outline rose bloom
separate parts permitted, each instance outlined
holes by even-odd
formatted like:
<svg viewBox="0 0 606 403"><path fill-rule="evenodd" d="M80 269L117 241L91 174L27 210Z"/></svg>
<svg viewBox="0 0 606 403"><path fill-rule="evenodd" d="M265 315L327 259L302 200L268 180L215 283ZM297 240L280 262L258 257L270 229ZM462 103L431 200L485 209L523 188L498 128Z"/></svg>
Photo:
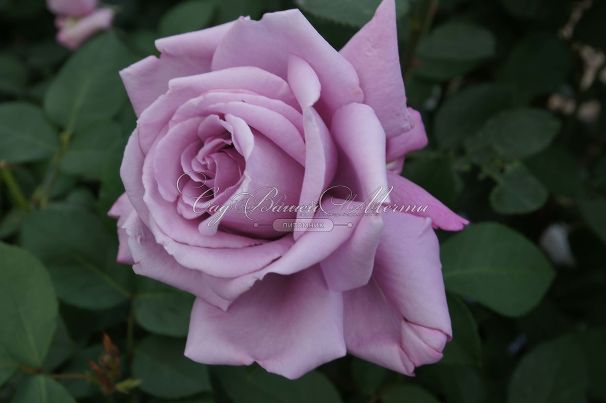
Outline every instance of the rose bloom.
<svg viewBox="0 0 606 403"><path fill-rule="evenodd" d="M320 365L350 353L361 358L411 376L417 366L438 361L452 333L441 272L438 241L433 229L460 230L468 223L421 188L399 175L406 153L425 147L427 140L419 113L407 107L398 54L394 0L384 0L373 19L339 52L329 45L297 9L267 14L259 22L245 18L209 29L157 40L160 57L149 57L120 72L139 120L126 148L121 173L126 191L109 213L118 219L120 244L119 261L133 265L134 271L196 295L185 353L190 359L207 364L247 365L256 362L267 370L294 379ZM254 194L268 186L279 190L283 205L308 205L323 200L321 209L278 214L261 209L245 212L230 208L219 217L213 206L230 206L245 194ZM389 204L428 206L424 213L410 214L391 210L347 215L342 198L347 198L348 211L367 202L378 189L390 189ZM306 220L333 220L333 230L282 232L271 226L275 219Z"/></svg>
<svg viewBox="0 0 606 403"><path fill-rule="evenodd" d="M47 0L47 7L53 14L63 16L70 16L74 17L87 15L94 11L97 7L98 0Z"/></svg>
<svg viewBox="0 0 606 403"><path fill-rule="evenodd" d="M57 37L57 41L64 46L73 50L77 48L96 33L107 29L111 27L114 16L114 11L110 8L103 8L94 11L88 15L79 18L73 17L57 17L55 23L58 30Z"/></svg>

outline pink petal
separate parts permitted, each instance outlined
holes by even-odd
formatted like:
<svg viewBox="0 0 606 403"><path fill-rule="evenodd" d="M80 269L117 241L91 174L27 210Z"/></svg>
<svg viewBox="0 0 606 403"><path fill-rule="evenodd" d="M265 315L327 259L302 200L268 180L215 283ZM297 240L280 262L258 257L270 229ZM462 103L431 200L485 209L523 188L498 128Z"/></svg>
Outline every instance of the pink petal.
<svg viewBox="0 0 606 403"><path fill-rule="evenodd" d="M298 206L304 206L319 203L321 197L334 177L336 171L337 159L337 152L329 131L322 119L313 107L309 107L304 110L304 126L306 151L305 164L305 172ZM302 210L297 215L298 219L310 218L313 217L313 213ZM293 234L296 241L302 234L302 232L297 232Z"/></svg>
<svg viewBox="0 0 606 403"><path fill-rule="evenodd" d="M73 50L78 48L84 42L96 33L107 29L111 27L114 16L114 11L110 8L101 8L81 18L71 20L65 20L60 23L61 28L57 35L57 41L68 48Z"/></svg>
<svg viewBox="0 0 606 403"><path fill-rule="evenodd" d="M288 81L302 109L313 106L320 98L321 88L320 81L316 73L310 65L304 60L296 56L290 56L288 63Z"/></svg>
<svg viewBox="0 0 606 403"><path fill-rule="evenodd" d="M370 280L375 263L375 255L379 244L380 238L383 228L383 219L379 216L367 216L367 219L360 222L346 243L345 243L332 254L321 262L322 271L330 289L337 291L346 291L358 288L367 284Z"/></svg>
<svg viewBox="0 0 606 403"><path fill-rule="evenodd" d="M338 175L335 181L336 185L352 187L364 201L369 199L380 189L387 190L386 165L385 155L386 143L385 133L380 122L372 109L367 105L353 103L339 109L335 114L332 121L332 133L336 143L340 150Z"/></svg>
<svg viewBox="0 0 606 403"><path fill-rule="evenodd" d="M325 41L298 9L290 10L267 14L259 21L241 19L236 22L232 30L227 33L217 48L212 63L212 70L218 70L238 66L256 66L282 77L288 77L288 65L291 54L306 61L318 75L323 91L322 99L332 110L349 103L362 101L363 96L358 77L352 65Z"/></svg>
<svg viewBox="0 0 606 403"><path fill-rule="evenodd" d="M410 125L406 109L406 98L399 58L396 19L396 8L394 0L383 0L376 12L374 18L363 27L349 42L341 51L342 55L353 64L358 74L365 97L364 102L374 109L382 124L388 137L398 136L409 129Z"/></svg>
<svg viewBox="0 0 606 403"><path fill-rule="evenodd" d="M244 157L246 164L242 179L241 185L225 205L235 205L219 218L214 215L200 224L199 230L204 233L213 234L220 226L240 233L253 234L262 238L276 237L285 235L276 231L272 225L274 220L278 218L294 218L295 213L282 213L278 214L262 209L271 209L278 201L288 206L297 204L303 178L303 168L278 147L259 134L254 134L244 120L237 116L226 115L227 124L226 128L232 132L234 144L239 153ZM239 211L238 207L247 208L247 211ZM262 203L259 208L253 209L258 203ZM259 123L263 123L260 119L255 119Z"/></svg>
<svg viewBox="0 0 606 403"><path fill-rule="evenodd" d="M187 269L177 263L155 240L153 236L144 224L135 215L131 215L124 225L127 235L128 246L134 261L133 269L137 274L151 278L195 295L222 309L226 309L231 301L225 300L213 291L209 285L212 278L199 271Z"/></svg>
<svg viewBox="0 0 606 403"><path fill-rule="evenodd" d="M407 154L411 152L423 149L427 145L428 141L424 125L420 113L411 108L408 108L408 114L411 124L411 129L397 136L387 138L387 161L390 162L403 158Z"/></svg>
<svg viewBox="0 0 606 403"><path fill-rule="evenodd" d="M119 247L117 259L119 263L131 265L135 263L128 247L128 237L124 225L131 215L132 214L136 214L130 202L125 194L122 194L114 204L108 213L109 216L118 219L118 229Z"/></svg>
<svg viewBox="0 0 606 403"><path fill-rule="evenodd" d="M232 90L253 93L270 98L281 100L290 105L297 104L287 82L275 75L254 67L241 67L174 79L169 82L169 91L155 100L153 104L146 108L138 120L138 127L141 147L144 152L148 152L156 138L161 135L170 121L174 116L178 109L191 100L214 90Z"/></svg>
<svg viewBox="0 0 606 403"><path fill-rule="evenodd" d="M174 78L204 73L210 71L210 65L216 46L223 36L230 28L232 23L222 25L200 31L169 37L156 41L156 47L161 53L160 58L150 56L128 67L120 72L123 81L137 115L138 116L161 95L167 91L169 81Z"/></svg>
<svg viewBox="0 0 606 403"><path fill-rule="evenodd" d="M416 209L410 213L423 217L431 217L434 228L438 228L449 231L461 231L469 222L469 221L457 215L442 203L422 188L409 180L396 174L390 172L387 174L389 185L393 190L391 196L392 202L400 208L405 208L410 207Z"/></svg>
<svg viewBox="0 0 606 403"><path fill-rule="evenodd" d="M226 312L197 299L193 309L185 354L192 360L207 364L246 365L256 362L269 371L294 380L322 364L345 355L346 351L343 337L342 302L340 294L329 291L317 267L292 276L269 276L231 305Z"/></svg>
<svg viewBox="0 0 606 403"><path fill-rule="evenodd" d="M98 0L47 0L47 6L50 11L54 14L62 16L76 17L83 16L89 14L93 12L97 6Z"/></svg>
<svg viewBox="0 0 606 403"><path fill-rule="evenodd" d="M442 356L442 350L451 336L451 329L439 258L439 244L431 228L430 220L404 214L388 213L384 216L385 226L378 251L376 265L369 285L345 293L345 332L348 351L361 358L408 375L414 375L414 367L438 361Z"/></svg>

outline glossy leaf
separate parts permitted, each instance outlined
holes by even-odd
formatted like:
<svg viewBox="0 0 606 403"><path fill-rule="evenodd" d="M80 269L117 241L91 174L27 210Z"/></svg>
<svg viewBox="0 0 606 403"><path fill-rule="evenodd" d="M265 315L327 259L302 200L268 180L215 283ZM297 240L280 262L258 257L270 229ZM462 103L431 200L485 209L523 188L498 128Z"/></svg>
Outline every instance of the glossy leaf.
<svg viewBox="0 0 606 403"><path fill-rule="evenodd" d="M42 264L25 250L12 246L0 242L0 321L3 329L0 333L0 384L7 380L17 367L24 366L31 368L40 368L43 363L48 352L57 323L57 301L48 273Z"/></svg>
<svg viewBox="0 0 606 403"><path fill-rule="evenodd" d="M27 103L15 102L0 105L0 161L15 163L34 161L51 157L56 151L58 147L58 134L48 121L41 110L37 107Z"/></svg>
<svg viewBox="0 0 606 403"><path fill-rule="evenodd" d="M469 226L465 231L454 236L443 244L441 253L446 286L449 291L474 300L506 316L519 316L525 314L538 304L552 281L554 273L549 263L540 251L528 240L516 232L500 224L492 223L482 223Z"/></svg>

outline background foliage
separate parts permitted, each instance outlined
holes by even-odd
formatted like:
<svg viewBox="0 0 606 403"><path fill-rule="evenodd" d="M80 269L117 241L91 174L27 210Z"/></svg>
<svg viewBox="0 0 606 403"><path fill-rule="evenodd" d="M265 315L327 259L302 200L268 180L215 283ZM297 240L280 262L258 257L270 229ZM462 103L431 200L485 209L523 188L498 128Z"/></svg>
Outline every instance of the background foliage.
<svg viewBox="0 0 606 403"><path fill-rule="evenodd" d="M455 335L441 364L420 368L414 380L349 357L331 363L293 383L255 368L211 368L192 363L182 356L192 298L158 283L133 276L128 268L116 264L115 224L105 214L122 188L117 174L123 148L135 122L116 71L153 51L153 39L158 37L201 28L243 15L260 16L262 12L299 6L337 49L371 16L379 0L212 0L128 0L112 2L119 10L115 31L97 36L73 55L55 44L53 21L42 0L0 0L0 346L0 401L31 402L338 403L527 403L606 402L606 156L603 150L606 142L606 72L604 68L606 0L398 0L400 46L410 104L423 112L430 137L430 147L408 159L404 173L475 223L463 234L443 235L442 259Z"/></svg>

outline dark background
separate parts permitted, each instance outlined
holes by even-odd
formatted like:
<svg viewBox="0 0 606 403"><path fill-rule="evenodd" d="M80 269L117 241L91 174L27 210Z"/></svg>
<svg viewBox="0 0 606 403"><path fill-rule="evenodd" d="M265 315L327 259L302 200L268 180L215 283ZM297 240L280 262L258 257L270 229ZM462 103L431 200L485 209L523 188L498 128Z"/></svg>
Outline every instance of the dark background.
<svg viewBox="0 0 606 403"><path fill-rule="evenodd" d="M398 0L400 49L409 103L423 113L431 145L407 159L404 173L475 224L458 235L442 234L442 259L455 335L441 363L419 369L416 378L408 378L350 357L329 364L293 383L257 368L204 367L182 358L191 297L149 280L134 277L128 268L114 263L117 244L114 223L105 214L122 189L118 174L122 148L136 121L116 73L122 67L154 52L154 38L207 27L245 14L257 18L264 12L296 7L291 1L272 0L190 1L142 0L112 1L118 12L113 31L94 38L74 54L56 44L53 18L41 0L0 0L0 240L0 401L64 403L73 399L79 402L388 403L565 403L606 402L606 116L602 112L606 99L606 0ZM339 49L373 13L377 0L301 0L298 4L327 40Z"/></svg>

